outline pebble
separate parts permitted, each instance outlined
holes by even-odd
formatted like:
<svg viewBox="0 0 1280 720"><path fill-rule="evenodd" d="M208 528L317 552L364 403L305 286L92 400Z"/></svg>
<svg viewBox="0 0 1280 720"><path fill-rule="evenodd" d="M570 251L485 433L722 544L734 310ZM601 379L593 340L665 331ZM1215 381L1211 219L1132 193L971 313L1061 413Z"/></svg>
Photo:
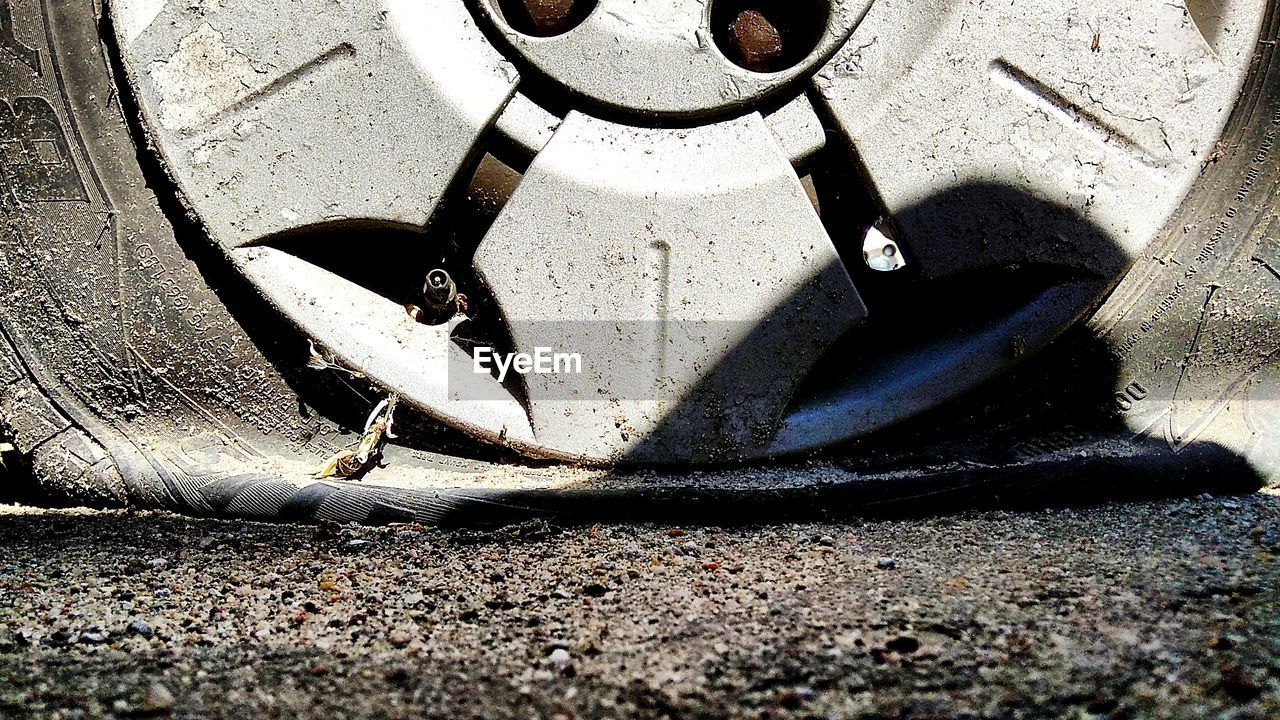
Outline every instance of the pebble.
<svg viewBox="0 0 1280 720"><path fill-rule="evenodd" d="M897 561L891 557L881 557L876 560L876 568L889 570L897 568Z"/></svg>
<svg viewBox="0 0 1280 720"><path fill-rule="evenodd" d="M570 662L571 657L569 651L561 646L551 651L548 657L553 664L560 668L562 668Z"/></svg>
<svg viewBox="0 0 1280 720"><path fill-rule="evenodd" d="M18 645L26 646L30 645L32 640L36 633L33 628L24 626L17 629L13 634L13 638Z"/></svg>
<svg viewBox="0 0 1280 720"><path fill-rule="evenodd" d="M151 626L143 620L139 619L134 619L127 624L126 628L126 632L148 639L154 637L154 632Z"/></svg>
<svg viewBox="0 0 1280 720"><path fill-rule="evenodd" d="M391 633L389 637L389 641L394 647L401 648L407 646L412 640L412 635L406 631L400 630Z"/></svg>
<svg viewBox="0 0 1280 720"><path fill-rule="evenodd" d="M916 638L906 635L902 635L889 640L886 644L886 649L893 652L903 654L908 654L916 652L920 648L920 643Z"/></svg>
<svg viewBox="0 0 1280 720"><path fill-rule="evenodd" d="M403 666L397 666L386 672L384 676L388 682L394 685L405 687L409 686L412 676L410 670Z"/></svg>
<svg viewBox="0 0 1280 720"><path fill-rule="evenodd" d="M175 699L171 692L162 683L154 682L149 685L144 694L140 707L144 713L155 713L168 711L174 707Z"/></svg>
<svg viewBox="0 0 1280 720"><path fill-rule="evenodd" d="M80 643L91 644L101 644L107 642L107 636L102 632L95 630L82 632L78 639Z"/></svg>

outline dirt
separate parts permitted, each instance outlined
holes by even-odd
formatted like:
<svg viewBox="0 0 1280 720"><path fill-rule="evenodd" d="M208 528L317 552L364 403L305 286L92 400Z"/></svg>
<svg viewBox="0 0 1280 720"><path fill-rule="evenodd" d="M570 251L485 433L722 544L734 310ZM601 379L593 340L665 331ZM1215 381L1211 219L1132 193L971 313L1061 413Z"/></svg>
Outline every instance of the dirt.
<svg viewBox="0 0 1280 720"><path fill-rule="evenodd" d="M0 715L15 717L685 717L1275 717L1280 714L1280 496L1260 494L1024 512L976 512L917 519L720 528L637 525L557 527L536 522L496 529L444 530L403 524L379 528L278 526L193 519L167 514L6 507L0 522Z"/></svg>

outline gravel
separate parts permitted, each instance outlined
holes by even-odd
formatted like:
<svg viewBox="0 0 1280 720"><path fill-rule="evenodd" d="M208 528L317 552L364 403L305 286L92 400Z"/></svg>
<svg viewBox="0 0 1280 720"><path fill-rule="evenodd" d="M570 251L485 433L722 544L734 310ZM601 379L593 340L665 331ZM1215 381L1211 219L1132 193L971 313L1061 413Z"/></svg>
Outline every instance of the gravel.
<svg viewBox="0 0 1280 720"><path fill-rule="evenodd" d="M278 526L194 519L166 514L5 507L0 520L0 717L564 717L873 717L879 718L1280 717L1280 496L1259 494L1027 512L976 512L917 519L720 528L637 525L558 527L535 522L498 529L442 530L408 524L378 528Z"/></svg>

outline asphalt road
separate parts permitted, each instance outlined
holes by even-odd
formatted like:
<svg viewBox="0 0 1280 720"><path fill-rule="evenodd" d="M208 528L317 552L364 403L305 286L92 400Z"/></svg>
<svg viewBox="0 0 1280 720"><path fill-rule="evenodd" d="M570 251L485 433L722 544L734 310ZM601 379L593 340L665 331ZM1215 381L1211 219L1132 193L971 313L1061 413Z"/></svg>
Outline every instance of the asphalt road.
<svg viewBox="0 0 1280 720"><path fill-rule="evenodd" d="M275 526L192 519L167 514L44 510L8 505L0 516L0 715L44 717L159 716L192 717L875 717L880 718L1279 717L1280 707L1280 496L1258 494L1025 512L974 512L918 519L699 529L644 525L557 527L534 523L491 530Z"/></svg>

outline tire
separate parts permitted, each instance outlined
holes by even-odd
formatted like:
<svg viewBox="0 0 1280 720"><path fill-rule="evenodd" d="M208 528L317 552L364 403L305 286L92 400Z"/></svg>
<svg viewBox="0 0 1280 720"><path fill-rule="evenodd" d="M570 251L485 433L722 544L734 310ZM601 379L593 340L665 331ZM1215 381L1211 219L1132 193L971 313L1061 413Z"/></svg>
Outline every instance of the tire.
<svg viewBox="0 0 1280 720"><path fill-rule="evenodd" d="M1033 502L1142 493L1254 488L1280 479L1280 156L1279 14L1271 1L1236 104L1203 171L1164 228L1101 303L1045 349L1030 348L1017 368L926 412L855 439L789 458L681 467L599 467L530 457L409 411L396 418L402 440L352 477L314 479L308 471L357 439L378 396L375 385L346 371L317 372L305 366L308 336L279 314L206 237L197 213L164 168L128 82L110 19L89 0L0 0L4 143L36 143L52 159L31 175L8 174L0 234L0 384L0 433L16 448L6 463L26 469L47 498L83 504L159 507L197 514L275 520L474 522L537 515L588 518L685 515L721 521L842 510L884 512L1001 500Z"/></svg>

